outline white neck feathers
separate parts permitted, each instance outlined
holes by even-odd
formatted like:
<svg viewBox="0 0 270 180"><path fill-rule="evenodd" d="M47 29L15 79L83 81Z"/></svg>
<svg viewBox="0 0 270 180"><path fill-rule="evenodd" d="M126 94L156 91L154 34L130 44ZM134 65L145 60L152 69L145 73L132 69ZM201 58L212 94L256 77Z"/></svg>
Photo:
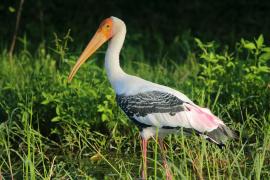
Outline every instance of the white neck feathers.
<svg viewBox="0 0 270 180"><path fill-rule="evenodd" d="M117 18L113 17L112 17L114 21L114 34L112 38L109 43L108 48L106 52L105 59L105 66L108 77L113 87L115 87L117 82L117 80L122 79L122 78L125 74L123 70L121 69L119 60L120 52L124 42L126 33L126 27L124 23L124 22Z"/></svg>

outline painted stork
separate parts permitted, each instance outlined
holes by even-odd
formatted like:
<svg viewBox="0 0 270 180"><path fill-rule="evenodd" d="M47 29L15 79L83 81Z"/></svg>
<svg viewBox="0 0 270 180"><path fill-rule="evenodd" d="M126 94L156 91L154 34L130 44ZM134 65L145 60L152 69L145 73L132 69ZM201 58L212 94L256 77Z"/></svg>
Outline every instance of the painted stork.
<svg viewBox="0 0 270 180"><path fill-rule="evenodd" d="M172 179L172 176L166 161L163 142L163 139L167 134L176 133L180 128L187 132L193 132L222 147L227 139L232 139L236 137L235 133L226 126L217 116L213 115L209 109L200 107L195 104L185 95L178 91L168 87L150 82L141 78L127 74L121 69L119 61L119 55L125 39L126 31L126 27L124 22L118 18L114 17L110 17L102 21L97 31L85 49L82 53L68 76L68 81L70 82L82 64L104 43L110 39L105 58L105 66L108 78L116 94L116 99L118 104L125 114L138 126L142 140L142 146L143 164L142 177L144 180L147 176L147 143L150 137L155 137L157 131L158 132L159 144L162 154L164 167L166 171L166 175L167 179Z"/></svg>

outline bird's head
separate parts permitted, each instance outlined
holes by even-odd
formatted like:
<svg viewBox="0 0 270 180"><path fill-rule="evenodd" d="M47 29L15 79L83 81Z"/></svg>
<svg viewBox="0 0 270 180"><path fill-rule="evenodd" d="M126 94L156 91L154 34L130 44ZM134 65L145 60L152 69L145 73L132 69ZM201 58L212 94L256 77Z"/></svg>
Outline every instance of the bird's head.
<svg viewBox="0 0 270 180"><path fill-rule="evenodd" d="M76 63L72 69L68 77L68 82L70 82L73 78L76 73L80 67L96 50L103 44L111 38L118 32L119 28L119 24L123 23L121 20L115 17L111 17L102 21L98 29L90 41L87 46L81 54Z"/></svg>

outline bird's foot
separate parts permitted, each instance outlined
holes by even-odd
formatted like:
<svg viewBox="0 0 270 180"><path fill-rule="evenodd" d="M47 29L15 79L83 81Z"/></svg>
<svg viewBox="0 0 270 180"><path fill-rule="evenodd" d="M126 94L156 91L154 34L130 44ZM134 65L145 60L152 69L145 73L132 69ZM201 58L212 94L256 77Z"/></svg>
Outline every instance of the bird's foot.
<svg viewBox="0 0 270 180"><path fill-rule="evenodd" d="M172 180L173 179L173 175L172 177L170 170L168 168L166 171L166 180Z"/></svg>
<svg viewBox="0 0 270 180"><path fill-rule="evenodd" d="M172 180L173 179L173 175L172 177L171 172L166 160L165 159L163 163L165 163L163 165L165 169L166 173L166 180Z"/></svg>

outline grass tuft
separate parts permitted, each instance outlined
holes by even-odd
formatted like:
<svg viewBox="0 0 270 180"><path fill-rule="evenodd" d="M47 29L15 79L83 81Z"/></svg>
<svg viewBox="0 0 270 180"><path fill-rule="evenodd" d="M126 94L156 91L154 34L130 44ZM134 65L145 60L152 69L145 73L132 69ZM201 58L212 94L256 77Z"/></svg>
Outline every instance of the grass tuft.
<svg viewBox="0 0 270 180"><path fill-rule="evenodd" d="M9 61L7 51L3 50L0 56L0 156L0 179L61 179L131 179L140 177L141 162L139 134L135 126L130 122L116 105L114 93L107 79L103 66L94 60L104 56L104 52L97 53L93 61L85 64L80 70L71 84L67 84L67 76L71 67L75 63L76 57L68 52L68 42L72 40L68 33L61 42L56 38L57 47L52 55L45 48L42 44L34 55L29 53L26 45L18 54L14 55L12 65ZM161 51L154 64L149 63L142 47L138 47L138 52L128 41L121 56L123 68L126 72L162 84L172 87L185 93L198 104L209 108L233 129L239 131L240 140L228 142L227 147L222 150L197 136L188 136L181 132L177 135L170 135L165 140L167 147L167 160L175 179L266 179L270 177L270 126L269 101L270 47L264 44L262 36L253 41L242 40L236 44L235 50L230 50L218 47L214 42L204 43L195 38L196 48L189 45L185 56L178 57L177 47L181 47L177 42L169 47L174 57ZM162 165L162 158L158 147L157 140L149 143L148 163L149 167L148 171L149 179L161 179L166 175ZM161 42L160 47L166 46ZM26 44L26 40L20 39Z"/></svg>

